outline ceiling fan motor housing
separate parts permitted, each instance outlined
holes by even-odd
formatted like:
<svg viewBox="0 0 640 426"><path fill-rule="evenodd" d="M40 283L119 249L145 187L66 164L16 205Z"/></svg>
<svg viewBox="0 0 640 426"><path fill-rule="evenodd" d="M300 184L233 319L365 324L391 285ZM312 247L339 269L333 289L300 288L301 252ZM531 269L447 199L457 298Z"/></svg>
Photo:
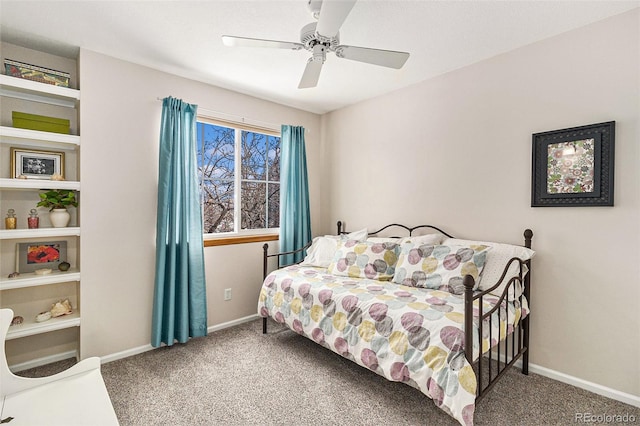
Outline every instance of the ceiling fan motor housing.
<svg viewBox="0 0 640 426"><path fill-rule="evenodd" d="M317 23L311 23L304 26L301 31L300 37L300 41L304 46L306 50L310 51L314 51L314 46L318 44L322 44L327 50L331 51L335 51L339 44L339 33L336 34L335 37L326 37L321 35L316 32Z"/></svg>

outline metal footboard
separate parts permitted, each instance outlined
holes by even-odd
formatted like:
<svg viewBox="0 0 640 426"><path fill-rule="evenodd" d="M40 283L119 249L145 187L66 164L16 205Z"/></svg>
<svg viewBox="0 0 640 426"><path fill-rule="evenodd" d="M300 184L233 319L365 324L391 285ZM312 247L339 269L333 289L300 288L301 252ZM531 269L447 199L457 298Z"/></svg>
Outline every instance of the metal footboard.
<svg viewBox="0 0 640 426"><path fill-rule="evenodd" d="M489 289L474 295L474 279L469 275L465 276L463 283L465 287L465 356L474 369L477 380L476 400L480 400L495 384L498 380L518 359L522 358L522 374L528 374L529 349L530 293L531 260L524 261L518 258L512 258L507 264L499 281ZM503 315L508 316L508 305L514 302L514 296L519 302L522 309L522 299L526 298L529 308L529 314L518 322L517 326L510 333L507 329L504 337L497 335L497 344L488 350L486 354L482 354L482 342L485 331L485 326L488 327L488 338L490 343L493 339L493 327L494 315L497 311L497 318L498 324L503 319ZM483 312L483 298L500 285L504 279L508 270L513 263L517 263L519 267L519 275L509 280L503 292L495 306L487 312ZM479 349L479 355L477 360L473 359L474 328L478 333L476 342ZM531 248L532 231L528 229L524 232L525 242L525 247ZM477 325L474 321L474 300L478 303ZM518 285L522 286L522 294L515 297L515 290ZM500 309L505 300L507 309ZM497 331L500 335L500 326Z"/></svg>

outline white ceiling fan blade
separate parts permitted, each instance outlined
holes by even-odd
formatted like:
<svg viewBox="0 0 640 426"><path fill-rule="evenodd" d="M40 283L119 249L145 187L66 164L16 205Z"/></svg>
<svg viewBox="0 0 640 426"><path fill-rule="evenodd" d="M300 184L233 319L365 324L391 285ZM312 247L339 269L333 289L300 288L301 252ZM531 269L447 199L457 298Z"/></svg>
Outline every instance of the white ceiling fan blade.
<svg viewBox="0 0 640 426"><path fill-rule="evenodd" d="M298 87L299 89L316 87L319 79L321 70L323 65L322 61L313 60L313 57L308 61Z"/></svg>
<svg viewBox="0 0 640 426"><path fill-rule="evenodd" d="M320 11L316 32L321 35L330 38L335 37L357 0L323 0Z"/></svg>
<svg viewBox="0 0 640 426"><path fill-rule="evenodd" d="M342 45L336 48L336 56L346 59L368 63L391 68L401 69L411 54L404 52L376 49Z"/></svg>
<svg viewBox="0 0 640 426"><path fill-rule="evenodd" d="M237 47L249 47L272 48L299 50L305 47L300 43L260 39L231 36L227 35L223 35L222 38L224 46Z"/></svg>

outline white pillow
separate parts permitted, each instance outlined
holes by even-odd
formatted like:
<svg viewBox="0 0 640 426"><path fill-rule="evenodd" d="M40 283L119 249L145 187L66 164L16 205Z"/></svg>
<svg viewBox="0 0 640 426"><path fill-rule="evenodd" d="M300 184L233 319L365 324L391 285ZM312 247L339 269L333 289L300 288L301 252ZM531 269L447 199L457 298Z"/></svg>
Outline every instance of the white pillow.
<svg viewBox="0 0 640 426"><path fill-rule="evenodd" d="M400 240L399 244L410 242L416 245L437 245L441 244L445 236L441 234L432 233L434 234L429 234L414 236L404 237Z"/></svg>
<svg viewBox="0 0 640 426"><path fill-rule="evenodd" d="M368 237L366 241L374 243L389 243L402 244L407 242L411 242L417 245L439 245L442 241L445 235L433 233L435 234L430 234L415 236L410 236L398 238L388 237Z"/></svg>
<svg viewBox="0 0 640 426"><path fill-rule="evenodd" d="M346 234L339 236L331 235L319 236L314 238L311 245L307 250L307 254L301 265L328 268L331 263L338 248L338 242L342 240L354 240L360 242L364 242L367 238L367 230L365 229Z"/></svg>
<svg viewBox="0 0 640 426"><path fill-rule="evenodd" d="M329 266L337 249L337 244L340 238L336 236L319 236L314 238L312 244L307 250L307 254L301 265L310 266L325 267L325 268Z"/></svg>
<svg viewBox="0 0 640 426"><path fill-rule="evenodd" d="M400 238L388 237L368 237L365 242L374 243L380 243L378 244L390 243L399 244L400 240Z"/></svg>
<svg viewBox="0 0 640 426"><path fill-rule="evenodd" d="M522 246L501 243L478 241L464 240L452 238L446 238L442 244L448 245L452 244L467 245L485 245L493 248L487 254L486 262L477 288L482 291L487 290L498 282L509 260L515 256L525 261L530 259L535 255L535 251ZM513 262L510 266L508 271L501 285L490 292L500 297L510 279L518 276L520 267L518 262ZM522 291L520 287L516 285L516 295L510 294L509 298L519 297ZM525 268L524 273L527 272Z"/></svg>
<svg viewBox="0 0 640 426"><path fill-rule="evenodd" d="M350 234L343 234L339 237L343 240L354 240L359 242L363 242L367 240L368 234L367 228L363 228L363 229L349 233Z"/></svg>

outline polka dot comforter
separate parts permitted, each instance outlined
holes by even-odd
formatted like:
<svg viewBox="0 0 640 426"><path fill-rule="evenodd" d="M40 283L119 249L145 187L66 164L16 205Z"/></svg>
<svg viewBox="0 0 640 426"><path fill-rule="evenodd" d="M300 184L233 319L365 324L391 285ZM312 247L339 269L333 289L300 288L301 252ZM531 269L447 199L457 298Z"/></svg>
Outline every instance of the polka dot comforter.
<svg viewBox="0 0 640 426"><path fill-rule="evenodd" d="M269 317L341 355L393 381L404 382L418 389L463 425L472 425L477 383L474 373L464 354L464 297L441 291L411 287L384 281L333 276L327 273L327 269L293 265L272 272L265 280L259 296L258 313L264 317ZM524 297L522 309L518 302L506 304L500 307L502 321L498 321L498 312L493 315L491 334L488 322L484 325L482 351L486 352L515 328L520 320L529 313ZM484 297L483 312L487 312L498 300L494 297ZM474 360L479 356L479 347L474 343Z"/></svg>

